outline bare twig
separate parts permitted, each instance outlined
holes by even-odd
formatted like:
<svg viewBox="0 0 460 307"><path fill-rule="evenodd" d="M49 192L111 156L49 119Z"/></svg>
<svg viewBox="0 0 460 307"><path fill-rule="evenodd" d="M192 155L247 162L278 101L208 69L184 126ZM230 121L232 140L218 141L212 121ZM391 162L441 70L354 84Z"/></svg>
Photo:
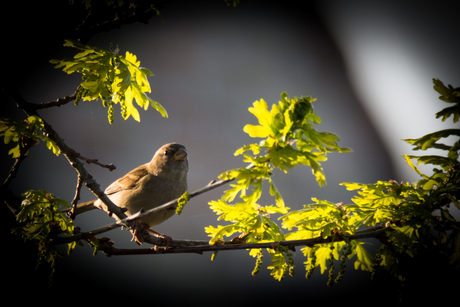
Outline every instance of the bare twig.
<svg viewBox="0 0 460 307"><path fill-rule="evenodd" d="M80 195L82 186L83 185L83 181L80 176L81 175L78 175L76 191L75 196L71 203L72 207L71 211L70 212L69 216L73 221L75 218L75 212L77 204L80 199Z"/></svg>
<svg viewBox="0 0 460 307"><path fill-rule="evenodd" d="M103 164L99 162L98 163L98 159L92 159L86 158L82 156L78 153L75 153L75 155L78 159L82 160L88 164L92 164L92 163L100 166L104 168L106 168L110 171L112 171L116 169L116 166L112 164Z"/></svg>

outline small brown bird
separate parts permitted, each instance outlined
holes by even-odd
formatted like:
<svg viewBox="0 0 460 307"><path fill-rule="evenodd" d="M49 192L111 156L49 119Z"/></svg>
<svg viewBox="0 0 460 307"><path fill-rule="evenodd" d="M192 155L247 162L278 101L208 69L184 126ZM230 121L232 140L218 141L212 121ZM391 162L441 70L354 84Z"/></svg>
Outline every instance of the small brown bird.
<svg viewBox="0 0 460 307"><path fill-rule="evenodd" d="M187 184L188 162L186 149L182 144L171 143L162 146L155 154L150 162L140 166L131 171L111 184L106 188L105 193L114 204L125 209L128 216L138 213L141 210L148 210L159 206L180 196L187 191ZM174 208L169 208L147 217L142 218L138 221L150 232L156 235L170 240L170 238L159 234L149 228L159 224L173 216L175 212ZM98 199L76 205L75 215L97 208L100 209L105 205ZM135 235L136 242L142 243L141 236Z"/></svg>

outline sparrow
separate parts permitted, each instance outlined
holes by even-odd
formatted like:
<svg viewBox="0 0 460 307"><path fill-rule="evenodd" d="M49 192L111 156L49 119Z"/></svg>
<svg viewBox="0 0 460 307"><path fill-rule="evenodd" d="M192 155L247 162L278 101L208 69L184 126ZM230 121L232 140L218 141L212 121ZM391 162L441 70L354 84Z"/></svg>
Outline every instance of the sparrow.
<svg viewBox="0 0 460 307"><path fill-rule="evenodd" d="M183 145L175 143L170 143L164 145L156 151L151 161L136 168L131 171L111 184L105 189L105 193L114 204L125 210L125 214L130 216L139 212L149 210L181 196L187 191L187 182L188 164L186 148ZM138 223L146 230L158 237L164 238L167 242L171 240L169 236L162 235L154 231L150 228L167 220L175 214L175 208L170 207L138 220ZM77 204L75 211L75 215L95 209L102 209L106 206L99 199ZM142 236L134 230L134 238L138 244L142 244Z"/></svg>

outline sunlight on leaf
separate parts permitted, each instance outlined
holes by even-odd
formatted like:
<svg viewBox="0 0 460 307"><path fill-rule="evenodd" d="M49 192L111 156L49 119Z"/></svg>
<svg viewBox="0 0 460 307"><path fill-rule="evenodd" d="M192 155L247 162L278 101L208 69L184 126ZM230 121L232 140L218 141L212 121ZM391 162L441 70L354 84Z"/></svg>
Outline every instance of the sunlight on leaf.
<svg viewBox="0 0 460 307"><path fill-rule="evenodd" d="M55 68L62 68L64 72L70 74L76 72L82 74L83 81L74 104L78 104L79 100L89 101L100 99L105 107L108 107L108 114L109 122L113 124L113 104L120 104L122 117L126 120L130 117L137 121L140 121L140 115L133 103L135 100L137 105L146 110L151 106L156 110L164 117L168 117L166 110L157 102L148 97L145 93L151 93L151 88L146 76L153 76L150 70L141 67L136 55L126 51L125 56L119 55L118 53L91 46L85 45L75 41L66 40L64 46L76 48L83 51L71 58L60 60L50 60L51 63L56 64Z"/></svg>

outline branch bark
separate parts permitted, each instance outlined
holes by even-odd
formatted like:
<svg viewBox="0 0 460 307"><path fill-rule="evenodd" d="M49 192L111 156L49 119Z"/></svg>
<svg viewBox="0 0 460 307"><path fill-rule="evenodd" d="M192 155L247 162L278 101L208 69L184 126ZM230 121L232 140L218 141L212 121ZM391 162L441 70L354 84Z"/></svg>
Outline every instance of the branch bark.
<svg viewBox="0 0 460 307"><path fill-rule="evenodd" d="M76 99L80 86L78 86L78 87L74 94L60 98L57 99L57 100L44 103L36 104L30 104L30 107L36 110L41 109L55 107L60 107L60 106L68 103Z"/></svg>
<svg viewBox="0 0 460 307"><path fill-rule="evenodd" d="M71 220L74 220L75 218L75 209L79 200L80 200L80 195L83 182L83 181L80 176L81 175L78 175L77 182L76 192L74 198L71 203L72 208L69 216Z"/></svg>
<svg viewBox="0 0 460 307"><path fill-rule="evenodd" d="M42 118L45 127L44 132L50 139L54 141L61 152L67 159L72 167L76 170L81 179L92 193L97 197L108 207L109 211L117 216L121 221L127 217L124 213L121 208L117 206L108 198L89 172L85 168L83 164L78 159L75 150L66 145L64 141L52 127L52 126ZM15 102L17 106L25 112L28 117L34 115L40 117L36 110L35 105L26 101L19 93L12 89L5 89L6 94Z"/></svg>
<svg viewBox="0 0 460 307"><path fill-rule="evenodd" d="M98 247L102 252L108 256L143 255L188 253L194 253L201 254L204 252L247 249L260 248L275 248L278 246L282 246L287 247L292 250L295 250L295 246L313 246L317 244L336 242L347 240L354 240L366 238L379 238L383 233L389 229L389 226L381 226L370 230L366 230L361 233L357 233L353 235L347 235L323 238L323 237L301 240L295 240L263 243L245 244L234 244L227 240L223 245L208 245L206 241L198 241L176 240L173 241L173 246L176 245L176 247L166 249L146 248L127 249L121 248L120 249L116 248L109 242L104 242ZM184 245L178 245L180 241ZM197 246L189 246L191 245L199 245Z"/></svg>
<svg viewBox="0 0 460 307"><path fill-rule="evenodd" d="M93 3L91 8L82 24L75 29L75 35L81 43L85 43L92 37L98 33L110 31L114 29L119 29L122 25L137 23L147 24L150 18L155 15L159 15L160 6L157 5L155 9L152 5L143 6L139 5L133 10L129 16L119 18L122 14L113 12L115 17L112 19L101 21L110 9L104 4L100 5ZM119 8L121 9L126 11L126 8Z"/></svg>
<svg viewBox="0 0 460 307"><path fill-rule="evenodd" d="M75 153L77 158L84 161L88 164L92 164L91 163L101 166L100 167L106 168L110 171L112 171L116 169L116 166L112 164L103 164L99 162L98 163L98 159L92 159L86 158L82 156L78 153Z"/></svg>

